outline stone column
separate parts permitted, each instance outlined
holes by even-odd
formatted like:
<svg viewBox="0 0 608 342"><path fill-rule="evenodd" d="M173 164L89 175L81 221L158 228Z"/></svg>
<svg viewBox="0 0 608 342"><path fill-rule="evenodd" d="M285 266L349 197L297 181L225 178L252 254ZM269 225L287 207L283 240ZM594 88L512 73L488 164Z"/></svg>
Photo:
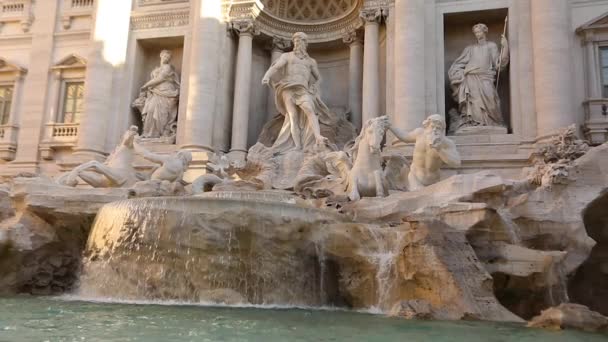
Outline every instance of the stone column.
<svg viewBox="0 0 608 342"><path fill-rule="evenodd" d="M222 36L225 32L225 24L221 22L222 10L222 1L197 0L193 2L192 19L191 51L189 68L190 74L188 78L188 101L186 113L180 114L183 130L179 144L184 148L195 150L213 151L213 130L217 99L219 95L217 84L220 80L220 64L222 47L221 40Z"/></svg>
<svg viewBox="0 0 608 342"><path fill-rule="evenodd" d="M361 17L365 21L364 54L362 108L362 122L364 123L368 120L380 115L380 91L379 58L379 28L382 16L382 9L367 9L361 11Z"/></svg>
<svg viewBox="0 0 608 342"><path fill-rule="evenodd" d="M585 37L584 43L585 43L586 54L587 62L588 84L589 92L589 98L596 99L602 97L600 90L601 87L598 78L597 70L596 66L600 64L597 61L597 55L594 41L594 37L593 32L588 32Z"/></svg>
<svg viewBox="0 0 608 342"><path fill-rule="evenodd" d="M427 115L426 110L425 87L425 20L426 14L424 0L400 0L395 2L393 17L395 24L394 90L395 111L394 116L394 123L396 127L405 130L412 130L420 126Z"/></svg>
<svg viewBox="0 0 608 342"><path fill-rule="evenodd" d="M532 0L531 6L534 64L535 87L538 131L537 136L541 139L556 133L561 129L577 121L572 100L572 85L570 45L571 33L569 14L569 0Z"/></svg>
<svg viewBox="0 0 608 342"><path fill-rule="evenodd" d="M24 76L22 72L18 72L15 78L13 85L13 92L11 100L11 106L9 116L8 125L16 128L19 124L19 114L18 109L20 106L20 102Z"/></svg>
<svg viewBox="0 0 608 342"><path fill-rule="evenodd" d="M275 62L285 51L285 50L291 46L291 42L287 40L283 39L279 37L274 37L272 42L271 53L271 64ZM268 87L268 93L267 108L268 114L267 119L268 121L272 120L275 116L279 114L276 107L275 94L274 88Z"/></svg>
<svg viewBox="0 0 608 342"><path fill-rule="evenodd" d="M360 130L362 126L362 102L363 80L363 42L358 36L356 31L352 31L343 37L344 43L348 44L350 49L349 70L349 106L351 113L351 121L357 130Z"/></svg>
<svg viewBox="0 0 608 342"><path fill-rule="evenodd" d="M384 11L386 30L386 96L386 113L392 122L394 122L395 111L394 110L395 106L394 99L395 92L394 90L395 46L395 28L394 9L394 5Z"/></svg>
<svg viewBox="0 0 608 342"><path fill-rule="evenodd" d="M520 117L518 121L521 127L520 128L514 127L514 133L520 133L525 141L532 142L536 139L537 133L537 124L535 103L533 45L531 29L531 21L530 2L535 0L516 0L515 5L517 19L518 51L512 51L511 53L517 53L519 57L519 85L517 90L519 94Z"/></svg>
<svg viewBox="0 0 608 342"><path fill-rule="evenodd" d="M233 22L233 28L239 35L239 42L237 56L236 75L234 95L232 133L232 137L230 155L235 160L244 160L247 152L248 142L249 115L252 59L252 53L253 37L256 31L252 21L243 21Z"/></svg>
<svg viewBox="0 0 608 342"><path fill-rule="evenodd" d="M49 97L49 102L47 114L47 118L46 123L53 123L57 122L58 118L58 113L61 109L59 108L61 87L61 70L53 70L52 75L52 80Z"/></svg>

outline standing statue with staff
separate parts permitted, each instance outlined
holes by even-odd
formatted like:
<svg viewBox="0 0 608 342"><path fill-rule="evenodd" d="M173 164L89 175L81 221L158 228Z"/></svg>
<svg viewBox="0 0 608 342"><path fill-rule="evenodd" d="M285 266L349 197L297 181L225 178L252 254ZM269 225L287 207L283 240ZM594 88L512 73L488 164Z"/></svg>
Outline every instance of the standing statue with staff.
<svg viewBox="0 0 608 342"><path fill-rule="evenodd" d="M454 62L448 72L448 76L454 99L458 105L458 113L460 117L460 126L481 126L506 127L501 109L500 100L497 90L501 73L509 63L509 46L506 36L507 19L505 19L505 29L501 37L501 47L499 48L496 43L487 40L488 27L484 24L478 24L473 27L473 33L477 39L477 43L466 47L460 56Z"/></svg>

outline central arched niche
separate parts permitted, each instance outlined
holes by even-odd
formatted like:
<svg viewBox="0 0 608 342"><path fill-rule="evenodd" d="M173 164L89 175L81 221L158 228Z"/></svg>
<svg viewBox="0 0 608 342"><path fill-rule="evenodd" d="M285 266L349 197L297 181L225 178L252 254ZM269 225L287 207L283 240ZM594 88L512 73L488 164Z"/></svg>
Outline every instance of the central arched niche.
<svg viewBox="0 0 608 342"><path fill-rule="evenodd" d="M307 22L333 20L343 17L358 7L359 0L261 0L265 7L264 10L275 17L291 21L302 21Z"/></svg>
<svg viewBox="0 0 608 342"><path fill-rule="evenodd" d="M262 7L260 13L255 18L256 25L260 30L262 34L272 37L290 38L294 32L305 32L309 37L310 43L321 43L341 40L347 33L361 28L362 24L359 14L363 4L363 0L261 0Z"/></svg>

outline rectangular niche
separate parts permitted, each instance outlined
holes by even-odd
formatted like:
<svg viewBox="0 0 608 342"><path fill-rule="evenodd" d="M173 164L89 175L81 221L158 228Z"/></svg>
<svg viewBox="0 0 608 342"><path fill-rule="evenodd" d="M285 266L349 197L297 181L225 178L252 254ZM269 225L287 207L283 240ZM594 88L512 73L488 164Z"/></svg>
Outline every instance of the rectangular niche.
<svg viewBox="0 0 608 342"><path fill-rule="evenodd" d="M132 92L130 98L131 103L138 98L140 89L144 84L150 80L151 74L160 64L160 55L161 51L166 50L170 51L172 55L170 63L174 66L180 78L181 87L180 88L180 98L182 98L181 94L184 82L183 78L182 69L184 50L184 36L176 36L174 37L168 37L144 39L137 40L134 67L134 80ZM143 126L139 112L133 108L131 122L139 127L141 131ZM183 114L180 109L178 111L178 121ZM178 104L178 108L183 107Z"/></svg>
<svg viewBox="0 0 608 342"><path fill-rule="evenodd" d="M450 110L459 108L457 102L453 97L453 93L448 76L448 72L453 63L463 52L467 46L475 44L477 41L475 36L472 31L473 26L479 23L486 24L489 30L487 37L487 41L496 43L500 52L500 43L505 24L505 18L508 14L508 8L452 13L446 13L443 18L444 22L444 71L445 111L449 126ZM504 122L508 129L508 133L512 133L510 88L510 63L507 67L502 69L500 76L500 82L497 90L501 101L501 109ZM509 31L507 27L507 38L510 42ZM511 58L513 55L512 48L510 52Z"/></svg>

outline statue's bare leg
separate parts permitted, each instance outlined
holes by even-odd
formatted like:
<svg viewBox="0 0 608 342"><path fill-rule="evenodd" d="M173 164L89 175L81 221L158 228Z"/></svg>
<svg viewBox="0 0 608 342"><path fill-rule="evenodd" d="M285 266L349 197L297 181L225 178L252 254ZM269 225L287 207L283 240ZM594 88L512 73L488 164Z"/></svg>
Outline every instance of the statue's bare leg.
<svg viewBox="0 0 608 342"><path fill-rule="evenodd" d="M297 117L297 113L298 109L289 93L286 93L284 97L284 101L287 112L288 119L290 120L290 127L292 138L294 142L297 149L302 149L301 134L299 125L296 119Z"/></svg>
<svg viewBox="0 0 608 342"><path fill-rule="evenodd" d="M84 172L80 172L78 176L84 181L88 184L96 188L110 187L111 185L108 179L103 175L98 173L87 171L82 171Z"/></svg>
<svg viewBox="0 0 608 342"><path fill-rule="evenodd" d="M327 145L328 139L322 136L320 132L320 126L318 118L315 112L312 104L308 100L300 105L300 107L307 117L309 123L313 130L316 140L317 144L322 145Z"/></svg>
<svg viewBox="0 0 608 342"><path fill-rule="evenodd" d="M357 178L354 174L349 177L349 187L350 191L348 195L349 199L352 201L357 201L361 199L361 197L358 188L358 180Z"/></svg>
<svg viewBox="0 0 608 342"><path fill-rule="evenodd" d="M117 173L111 168L104 164L99 163L95 163L91 169L91 171L95 172L104 176L108 179L111 184L115 186L122 186L126 181L125 177L122 176Z"/></svg>
<svg viewBox="0 0 608 342"><path fill-rule="evenodd" d="M384 179L383 174L381 170L378 170L374 171L374 177L376 188L376 197L384 197L388 196L388 194L384 185Z"/></svg>

